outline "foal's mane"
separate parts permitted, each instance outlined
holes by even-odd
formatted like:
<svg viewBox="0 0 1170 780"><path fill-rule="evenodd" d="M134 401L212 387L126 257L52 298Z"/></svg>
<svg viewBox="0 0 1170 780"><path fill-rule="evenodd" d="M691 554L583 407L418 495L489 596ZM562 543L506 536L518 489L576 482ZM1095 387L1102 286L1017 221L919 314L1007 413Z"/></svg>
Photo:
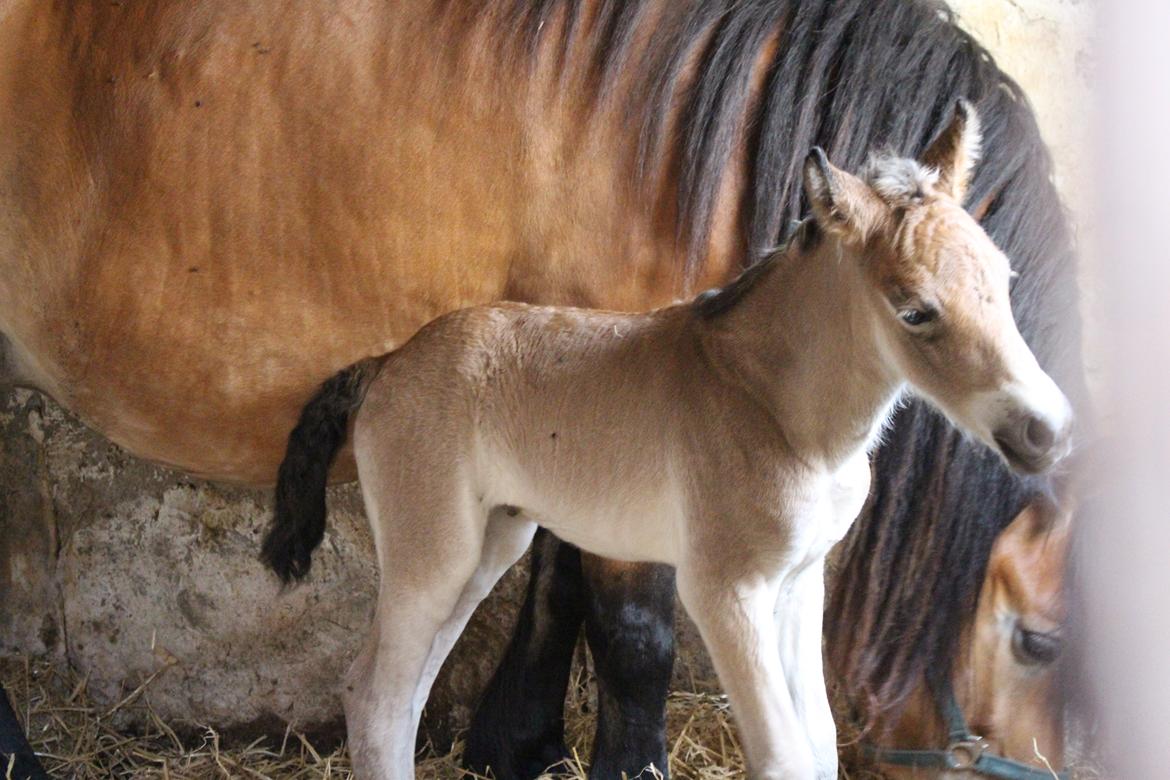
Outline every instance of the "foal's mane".
<svg viewBox="0 0 1170 780"><path fill-rule="evenodd" d="M815 219L810 216L798 224L790 236L786 244L768 253L747 268L728 284L720 288L705 291L696 296L693 304L696 312L702 317L709 319L714 318L730 310L750 292L771 268L784 261L791 250L806 252L814 248L820 241L822 233Z"/></svg>
<svg viewBox="0 0 1170 780"><path fill-rule="evenodd" d="M1012 303L1022 333L1044 366L1075 401L1083 396L1074 258L1069 227L1051 178L1051 162L1020 86L998 68L986 50L958 27L950 9L932 0L669 0L534 0L497 0L477 18L490 18L496 43L534 61L542 45L560 46L560 62L587 57L595 102L618 101L636 137L636 168L647 181L666 168L676 185L677 227L690 273L701 262L720 190L740 141L746 145L748 165L740 224L748 264L783 241L782 229L804 213L800 177L803 159L812 145L822 146L837 165L856 172L876 148L915 159L949 119L957 97L968 98L980 112L985 154L972 180L967 203L1020 274L1012 288ZM971 617L994 537L1014 516L1034 487L1011 475L995 455L963 436L922 403L912 402L898 413L877 458L870 502L847 539L827 611L826 646L832 666L851 696L870 713L897 710L924 676L951 670L962 626ZM716 313L750 287L751 275L696 304ZM753 89L753 70L762 57L766 71L762 89ZM467 14L455 0L437 0L446 13Z"/></svg>

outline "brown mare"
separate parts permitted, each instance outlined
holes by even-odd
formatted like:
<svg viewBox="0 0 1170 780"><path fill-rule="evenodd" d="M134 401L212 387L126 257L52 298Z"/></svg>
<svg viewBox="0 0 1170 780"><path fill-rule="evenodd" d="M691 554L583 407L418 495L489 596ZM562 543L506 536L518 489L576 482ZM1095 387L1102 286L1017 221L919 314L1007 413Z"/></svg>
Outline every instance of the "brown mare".
<svg viewBox="0 0 1170 780"><path fill-rule="evenodd" d="M42 389L131 452L205 476L256 484L271 483L296 413L318 383L336 369L401 343L428 319L457 307L503 299L639 310L660 306L733 276L738 262L775 246L802 210L796 173L806 149L819 143L846 168L856 169L876 145L916 155L942 126L955 97L977 103L988 142L967 203L1022 274L1011 291L1022 334L1066 389L1079 381L1077 333L1062 326L1075 300L1075 269L1045 150L1018 87L932 3L903 0L691 0L682 6L662 0L502 0L474 5L449 2L299 4L181 2L77 3L6 0L0 5L0 315L2 378ZM840 590L830 595L830 653L862 648L835 664L863 698L896 708L927 664L949 664L996 531L1018 512L1026 487L917 404L900 412L877 458L873 497L852 538ZM581 609L536 603L523 614L556 618L538 646L525 622L500 676L530 693L518 703L494 686L472 739L498 768L557 751L568 647L584 619L602 674L604 727L595 764L601 777L657 757L671 646L660 625L671 604L668 573L614 566L558 546L542 554L550 593L578 593ZM924 560L928 591L956 609L927 608L896 582ZM626 602L645 618L644 629L623 624L613 606ZM352 473L344 453L338 476Z"/></svg>

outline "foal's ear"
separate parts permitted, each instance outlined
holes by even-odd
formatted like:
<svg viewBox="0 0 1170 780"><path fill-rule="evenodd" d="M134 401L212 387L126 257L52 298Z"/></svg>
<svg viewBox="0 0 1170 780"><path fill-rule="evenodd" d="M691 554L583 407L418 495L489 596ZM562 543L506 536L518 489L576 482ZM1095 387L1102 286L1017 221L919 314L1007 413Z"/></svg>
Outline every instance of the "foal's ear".
<svg viewBox="0 0 1170 780"><path fill-rule="evenodd" d="M820 147L814 147L806 159L804 167L804 189L818 223L822 228L847 240L863 243L884 222L890 207L861 179L832 165Z"/></svg>
<svg viewBox="0 0 1170 780"><path fill-rule="evenodd" d="M960 99L956 102L954 115L949 125L930 145L923 156L923 163L939 172L935 189L945 193L961 204L965 197L971 176L980 156L982 138L978 116L973 106L966 100Z"/></svg>

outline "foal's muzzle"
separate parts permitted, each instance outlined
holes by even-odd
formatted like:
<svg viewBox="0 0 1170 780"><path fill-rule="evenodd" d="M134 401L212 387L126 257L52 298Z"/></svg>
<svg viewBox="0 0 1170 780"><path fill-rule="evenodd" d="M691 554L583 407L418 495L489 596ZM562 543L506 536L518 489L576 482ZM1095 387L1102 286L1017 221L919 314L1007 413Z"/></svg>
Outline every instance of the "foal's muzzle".
<svg viewBox="0 0 1170 780"><path fill-rule="evenodd" d="M1009 464L1014 470L1027 474L1038 474L1048 470L1068 454L1071 446L1072 413L1066 413L1054 419L1031 413L1011 416L993 435L995 443Z"/></svg>

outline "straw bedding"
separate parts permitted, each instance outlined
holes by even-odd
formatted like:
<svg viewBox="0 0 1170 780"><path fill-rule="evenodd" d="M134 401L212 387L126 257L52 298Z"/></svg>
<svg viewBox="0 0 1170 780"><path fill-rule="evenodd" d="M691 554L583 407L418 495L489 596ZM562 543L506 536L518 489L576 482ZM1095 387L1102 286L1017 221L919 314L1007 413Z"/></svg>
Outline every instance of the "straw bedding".
<svg viewBox="0 0 1170 780"><path fill-rule="evenodd" d="M206 780L210 778L271 778L275 780L341 780L352 777L345 746L320 747L290 727L280 739L259 739L246 744L228 744L215 729L207 725L166 723L150 708L150 684L153 678L147 678L112 707L99 707L90 700L85 680L62 666L27 657L0 661L0 676L38 754L53 777L101 780L112 778L164 778L176 780ZM715 780L744 777L744 765L725 697L717 694L680 692L671 694L668 704L671 771L678 780ZM588 768L596 699L587 663L578 664L566 708L566 739L573 758L549 773L550 778L585 779ZM462 745L458 740L448 753L427 748L420 758L417 777L427 780L467 777L458 767ZM874 780L880 775L842 772L847 780ZM131 732L120 725L130 721L140 725ZM648 779L658 775L647 770L641 777ZM0 767L0 778L5 777L7 767Z"/></svg>

